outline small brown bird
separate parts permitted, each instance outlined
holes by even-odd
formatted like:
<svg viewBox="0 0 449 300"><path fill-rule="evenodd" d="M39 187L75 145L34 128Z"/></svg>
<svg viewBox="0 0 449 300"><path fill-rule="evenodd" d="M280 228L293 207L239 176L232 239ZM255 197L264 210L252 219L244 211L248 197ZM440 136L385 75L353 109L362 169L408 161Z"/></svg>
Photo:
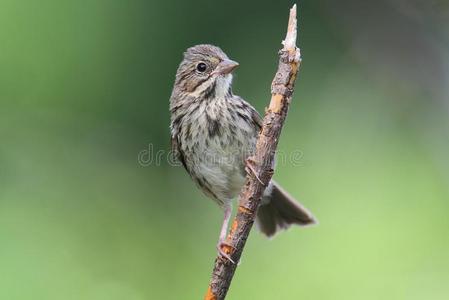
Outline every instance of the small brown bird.
<svg viewBox="0 0 449 300"><path fill-rule="evenodd" d="M217 202L224 211L224 218L217 247L219 254L230 260L229 256L222 250L226 237L228 225L232 212L232 201L238 194L244 184L246 175L245 164L247 158L253 153L262 122L260 115L251 105L232 92L232 72L239 64L231 59L218 47L211 45L198 45L188 49L184 54L184 58L177 71L176 78L170 101L172 149L191 177L205 194ZM279 229L286 229L292 224L305 225L314 224L315 220L311 213L297 202L275 182L271 181L265 192L258 210L256 221L260 230L269 237L274 235Z"/></svg>

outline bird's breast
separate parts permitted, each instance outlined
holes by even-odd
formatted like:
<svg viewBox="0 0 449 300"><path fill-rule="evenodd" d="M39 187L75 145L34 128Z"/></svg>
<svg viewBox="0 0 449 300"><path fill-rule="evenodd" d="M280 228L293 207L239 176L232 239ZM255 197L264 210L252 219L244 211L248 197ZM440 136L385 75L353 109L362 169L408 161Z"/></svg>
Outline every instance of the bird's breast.
<svg viewBox="0 0 449 300"><path fill-rule="evenodd" d="M230 99L222 98L216 98L192 104L186 110L182 119L175 129L177 133L179 145L182 152L189 172L192 176L204 182L200 184L206 185L213 191L217 198L233 198L243 185L245 173L244 168L246 158L251 154L255 147L257 132L255 126L248 121L250 117L238 109Z"/></svg>

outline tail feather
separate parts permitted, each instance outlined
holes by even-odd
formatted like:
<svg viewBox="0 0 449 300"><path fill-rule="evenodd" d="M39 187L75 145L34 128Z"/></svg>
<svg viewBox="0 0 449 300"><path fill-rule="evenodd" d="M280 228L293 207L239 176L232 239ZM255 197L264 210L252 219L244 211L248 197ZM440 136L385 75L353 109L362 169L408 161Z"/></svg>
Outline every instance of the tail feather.
<svg viewBox="0 0 449 300"><path fill-rule="evenodd" d="M264 195L264 199L262 199L262 203L258 210L256 221L261 232L270 237L274 235L277 231L288 228L292 224L296 224L302 226L312 225L318 223L314 217L310 212L279 186L276 182L272 181L271 186L267 189L268 194Z"/></svg>

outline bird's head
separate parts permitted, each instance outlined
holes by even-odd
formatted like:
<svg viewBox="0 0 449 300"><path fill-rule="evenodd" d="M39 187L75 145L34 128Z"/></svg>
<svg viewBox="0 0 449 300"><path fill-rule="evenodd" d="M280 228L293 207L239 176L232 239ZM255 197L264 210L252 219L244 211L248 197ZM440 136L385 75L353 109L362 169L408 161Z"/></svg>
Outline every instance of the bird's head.
<svg viewBox="0 0 449 300"><path fill-rule="evenodd" d="M234 61L229 59L227 55L218 47L211 45L197 45L188 49L184 54L184 58L179 67L176 76L175 87L181 92L195 97L206 98L218 96L223 96L230 92L232 81L232 72L239 64Z"/></svg>

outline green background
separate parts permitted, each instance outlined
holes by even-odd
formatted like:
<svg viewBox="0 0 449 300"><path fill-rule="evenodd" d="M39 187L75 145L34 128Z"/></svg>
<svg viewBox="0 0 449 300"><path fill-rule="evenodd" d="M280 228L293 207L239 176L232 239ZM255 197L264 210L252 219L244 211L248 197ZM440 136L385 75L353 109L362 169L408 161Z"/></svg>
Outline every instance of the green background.
<svg viewBox="0 0 449 300"><path fill-rule="evenodd" d="M169 121L168 102L176 69L186 48L199 43L215 43L240 64L235 77L234 92L249 100L261 113L270 100L269 87L277 65L277 53L285 33L290 1L159 1L127 0L34 1L0 0L0 300L85 300L202 299L209 281L222 214L216 205L199 192L182 168L170 166L165 159L159 164L139 165L138 154L152 145L154 151L169 151ZM294 97L279 147L284 153L302 152L300 163L279 163L274 177L316 214L321 225L305 229L294 228L270 240L253 231L227 298L232 299L449 299L449 21L448 1L392 0L370 1L300 1L299 6L300 43L303 61Z"/></svg>

